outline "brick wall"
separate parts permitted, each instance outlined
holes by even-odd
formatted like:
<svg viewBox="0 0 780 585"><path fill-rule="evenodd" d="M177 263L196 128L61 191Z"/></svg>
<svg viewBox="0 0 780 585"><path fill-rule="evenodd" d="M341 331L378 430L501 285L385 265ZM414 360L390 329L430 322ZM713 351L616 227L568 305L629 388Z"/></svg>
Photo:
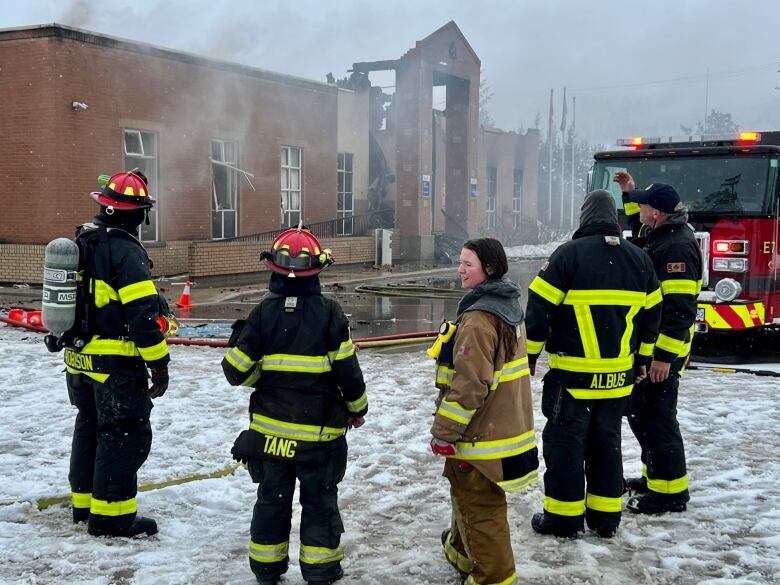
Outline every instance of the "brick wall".
<svg viewBox="0 0 780 585"><path fill-rule="evenodd" d="M248 234L280 228L280 147L286 145L303 148L303 217L307 224L336 217L337 88L329 85L58 26L50 26L0 32L0 100L4 109L0 119L0 196L4 210L0 218L0 243L43 244L58 236L72 236L74 227L92 218L97 208L87 193L98 189L97 175L124 169L123 130L128 127L158 133L158 215L160 240L166 242L212 239L211 210L211 139L238 140L239 167L253 174L254 191L241 179L239 198L239 234ZM87 103L88 109L72 109L73 101Z"/></svg>
<svg viewBox="0 0 780 585"><path fill-rule="evenodd" d="M153 277L187 274L191 277L223 277L260 272L266 270L259 260L259 253L268 246L257 243L204 241L177 241L162 245L152 245L147 249L154 264ZM42 285L42 277L45 245L31 244L0 244L0 283L25 283L35 285ZM375 258L374 237L356 237L352 238L322 239L322 246L330 248L338 265L373 263ZM397 243L393 241L395 256Z"/></svg>

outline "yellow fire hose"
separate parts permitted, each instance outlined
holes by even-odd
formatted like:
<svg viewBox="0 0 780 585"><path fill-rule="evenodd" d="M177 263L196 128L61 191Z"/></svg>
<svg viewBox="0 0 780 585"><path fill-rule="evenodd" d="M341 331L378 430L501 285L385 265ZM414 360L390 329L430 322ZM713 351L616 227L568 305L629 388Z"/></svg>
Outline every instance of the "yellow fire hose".
<svg viewBox="0 0 780 585"><path fill-rule="evenodd" d="M242 464L238 463L233 463L227 465L221 469L210 473L198 473L159 482L149 482L141 484L137 490L141 492L156 490L175 485L179 485L195 481L223 477L231 474ZM71 499L71 495L63 495L59 496L43 498L38 499L36 503L39 510L43 510L51 506L70 503Z"/></svg>

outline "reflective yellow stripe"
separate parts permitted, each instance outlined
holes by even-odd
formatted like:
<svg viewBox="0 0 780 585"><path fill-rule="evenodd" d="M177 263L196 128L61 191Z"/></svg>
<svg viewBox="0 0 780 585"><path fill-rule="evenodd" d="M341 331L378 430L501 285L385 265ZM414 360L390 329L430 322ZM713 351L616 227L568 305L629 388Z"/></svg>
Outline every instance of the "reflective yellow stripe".
<svg viewBox="0 0 780 585"><path fill-rule="evenodd" d="M595 325L593 321L591 312L589 306L579 305L574 305L574 310L577 322L581 340L586 358L600 358L601 356L595 329Z"/></svg>
<svg viewBox="0 0 780 585"><path fill-rule="evenodd" d="M513 572L511 576L499 582L489 583L487 582L479 583L474 579L472 575L469 575L467 579L463 583L463 585L517 585L518 583L516 573Z"/></svg>
<svg viewBox="0 0 780 585"><path fill-rule="evenodd" d="M145 347L137 347L138 351L143 359L147 362L155 361L164 357L169 354L166 339L164 339L153 346Z"/></svg>
<svg viewBox="0 0 780 585"><path fill-rule="evenodd" d="M596 511L607 512L621 512L622 508L622 497L608 497L598 496L590 493L586 493L586 507Z"/></svg>
<svg viewBox="0 0 780 585"><path fill-rule="evenodd" d="M534 292L552 304L558 306L564 298L565 294L564 292L552 285L539 276L536 276L530 285L529 290Z"/></svg>
<svg viewBox="0 0 780 585"><path fill-rule="evenodd" d="M347 401L347 406L349 411L353 413L361 411L367 407L368 402L367 397L367 393L364 391L362 395L358 399L354 401Z"/></svg>
<svg viewBox="0 0 780 585"><path fill-rule="evenodd" d="M308 425L293 423L282 421L261 415L256 413L252 413L252 421L249 427L258 432L269 435L290 439L313 442L326 442L334 440L344 435L347 428L337 428L314 425Z"/></svg>
<svg viewBox="0 0 780 585"><path fill-rule="evenodd" d="M560 356L556 354L551 354L549 360L550 367L563 370L581 373L607 373L618 372L628 370L633 368L634 359L633 355L615 358L599 358L601 359L582 357Z"/></svg>
<svg viewBox="0 0 780 585"><path fill-rule="evenodd" d="M646 480L647 478L647 468L646 464L643 463L642 466L642 478L643 476Z"/></svg>
<svg viewBox="0 0 780 585"><path fill-rule="evenodd" d="M527 342L527 349L529 354L535 355L541 353L545 343L544 341L533 341L529 339Z"/></svg>
<svg viewBox="0 0 780 585"><path fill-rule="evenodd" d="M249 550L249 557L260 563L273 563L283 561L288 555L289 541L277 544L260 544L250 541Z"/></svg>
<svg viewBox="0 0 780 585"><path fill-rule="evenodd" d="M608 289L601 290L568 290L562 304L569 305L575 305L579 304L588 305L598 305L643 306L646 301L646 296L645 292Z"/></svg>
<svg viewBox="0 0 780 585"><path fill-rule="evenodd" d="M355 347L353 342L351 338L341 343L339 349L333 352L329 352L329 357L331 362L345 359L355 354Z"/></svg>
<svg viewBox="0 0 780 585"><path fill-rule="evenodd" d="M91 498L90 512L93 514L98 514L106 516L115 516L126 515L136 513L137 509L135 498L117 502L110 502L103 500Z"/></svg>
<svg viewBox="0 0 780 585"><path fill-rule="evenodd" d="M648 487L651 491L666 494L676 494L688 489L688 480L687 475L674 480L647 479Z"/></svg>
<svg viewBox="0 0 780 585"><path fill-rule="evenodd" d="M322 547L314 547L301 544L300 549L299 561L302 563L315 564L329 563L339 561L343 559L345 555L341 546L333 549Z"/></svg>
<svg viewBox="0 0 780 585"><path fill-rule="evenodd" d="M261 369L256 363L251 373L239 386L251 387L260 379L261 375Z"/></svg>
<svg viewBox="0 0 780 585"><path fill-rule="evenodd" d="M91 372L81 371L73 368L69 366L66 366L66 372L73 374L80 374L85 375L95 380L100 383L104 383L109 378L110 374L106 374Z"/></svg>
<svg viewBox="0 0 780 585"><path fill-rule="evenodd" d="M95 335L90 342L85 345L79 353L91 355L113 355L130 357L141 356L133 341L125 341L114 339L105 339Z"/></svg>
<svg viewBox="0 0 780 585"><path fill-rule="evenodd" d="M665 280L660 283L662 292L663 295L672 294L683 294L698 295L701 288L701 281L697 281L685 279L676 279L672 280Z"/></svg>
<svg viewBox="0 0 780 585"><path fill-rule="evenodd" d="M530 374L530 370L528 364L528 358L527 357L505 363L501 370L495 371L494 374L493 382L490 387L490 391L497 389L498 385L502 383L517 379Z"/></svg>
<svg viewBox="0 0 780 585"><path fill-rule="evenodd" d="M97 279L99 280L93 280L91 284L94 297L94 301L97 308L101 308L108 304L112 300L116 301L120 300L118 293L109 285L105 281Z"/></svg>
<svg viewBox="0 0 780 585"><path fill-rule="evenodd" d="M538 470L536 469L520 478L510 479L512 480L499 481L498 484L505 492L513 492L518 491L538 480Z"/></svg>
<svg viewBox="0 0 780 585"><path fill-rule="evenodd" d="M628 356L631 352L630 344L634 328L634 319L641 308L641 306L632 306L628 311L626 317L626 327L621 339L619 357Z"/></svg>
<svg viewBox="0 0 780 585"><path fill-rule="evenodd" d="M233 347L226 353L225 358L226 361L237 370L242 373L246 372L257 363L256 361L251 359L247 354L237 347Z"/></svg>
<svg viewBox="0 0 780 585"><path fill-rule="evenodd" d="M456 442L456 448L457 454L451 458L469 460L491 460L504 458L520 454L534 448L536 445L534 429L521 435L505 439L490 441L484 441Z"/></svg>
<svg viewBox="0 0 780 585"><path fill-rule="evenodd" d="M609 389L587 389L567 388L568 392L575 398L580 399L597 399L618 398L630 395L633 389L633 383L631 385Z"/></svg>
<svg viewBox="0 0 780 585"><path fill-rule="evenodd" d="M157 296L158 292L154 284L151 280L145 280L120 288L118 292L119 299L121 300L122 304L127 304L135 300L149 296Z"/></svg>
<svg viewBox="0 0 780 585"><path fill-rule="evenodd" d="M74 508L78 508L87 509L91 507L91 493L80 493L72 492L72 502Z"/></svg>
<svg viewBox="0 0 780 585"><path fill-rule="evenodd" d="M638 350L639 355L649 357L653 355L654 343L647 343L644 342L640 343L639 352Z"/></svg>
<svg viewBox="0 0 780 585"><path fill-rule="evenodd" d="M571 501L567 502L554 499L546 496L544 499L543 509L548 512L564 516L579 516L584 514L585 510L585 500Z"/></svg>
<svg viewBox="0 0 780 585"><path fill-rule="evenodd" d="M328 356L311 356L287 354L273 354L271 355L263 356L262 365L262 370L313 373L322 373L331 371L331 365Z"/></svg>
<svg viewBox="0 0 780 585"><path fill-rule="evenodd" d="M624 203L624 211L627 216L633 215L639 213L640 209L640 204L633 202Z"/></svg>
<svg viewBox="0 0 780 585"><path fill-rule="evenodd" d="M449 419L464 425L468 425L475 413L477 409L467 409L463 407L457 402L453 401L442 400L442 401L437 411L437 413Z"/></svg>
<svg viewBox="0 0 780 585"><path fill-rule="evenodd" d="M654 291L648 295L647 295L645 303L645 308L649 309L655 306L662 301L662 294L660 286Z"/></svg>
<svg viewBox="0 0 780 585"><path fill-rule="evenodd" d="M451 536L451 532L448 532L444 545L444 549L445 555L449 562L453 565L460 571L464 573L470 573L473 569L473 563L465 556L459 553L456 548L452 545Z"/></svg>
<svg viewBox="0 0 780 585"><path fill-rule="evenodd" d="M437 365L436 374L436 383L447 387L451 386L454 375L454 369L444 365Z"/></svg>
<svg viewBox="0 0 780 585"><path fill-rule="evenodd" d="M662 333L658 337L655 345L659 348L677 355L684 355L686 343L685 341L675 339Z"/></svg>

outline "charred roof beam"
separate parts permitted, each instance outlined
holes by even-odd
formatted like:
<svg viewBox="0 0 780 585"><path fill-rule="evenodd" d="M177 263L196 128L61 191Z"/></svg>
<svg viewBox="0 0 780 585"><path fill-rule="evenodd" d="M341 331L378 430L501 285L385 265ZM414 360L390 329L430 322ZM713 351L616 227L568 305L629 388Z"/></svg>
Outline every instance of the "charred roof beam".
<svg viewBox="0 0 780 585"><path fill-rule="evenodd" d="M400 60L381 60L383 61L365 62L361 62L353 63L352 69L348 72L365 73L373 71L378 71L393 70L397 69L400 63Z"/></svg>

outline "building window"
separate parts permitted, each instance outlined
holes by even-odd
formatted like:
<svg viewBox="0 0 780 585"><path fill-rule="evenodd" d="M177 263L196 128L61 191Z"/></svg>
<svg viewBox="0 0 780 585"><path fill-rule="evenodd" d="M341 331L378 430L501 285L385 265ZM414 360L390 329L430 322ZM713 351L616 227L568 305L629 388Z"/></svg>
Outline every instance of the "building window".
<svg viewBox="0 0 780 585"><path fill-rule="evenodd" d="M496 222L496 204L497 182L497 168L488 166L487 169L487 178L486 211L486 228L490 229L495 228Z"/></svg>
<svg viewBox="0 0 780 585"><path fill-rule="evenodd" d="M353 234L353 221L350 216L354 215L353 194L353 153L339 153L337 172L338 176L337 185L337 218L341 218L350 217L337 223L337 235L342 236L348 236Z"/></svg>
<svg viewBox="0 0 780 585"><path fill-rule="evenodd" d="M513 228L517 229L521 226L522 220L522 204L523 182L523 170L515 168L514 173L512 205Z"/></svg>
<svg viewBox="0 0 780 585"><path fill-rule="evenodd" d="M298 225L302 216L302 193L301 186L302 164L302 149L295 147L283 146L281 150L281 201L282 227L293 227Z"/></svg>
<svg viewBox="0 0 780 585"><path fill-rule="evenodd" d="M140 240L148 242L159 240L158 210L160 202L158 167L158 137L156 133L135 129L124 129L124 166L127 171L137 168L147 177L150 195L157 200L156 206L148 210L149 226L145 222L140 225Z"/></svg>
<svg viewBox="0 0 780 585"><path fill-rule="evenodd" d="M211 143L212 185L212 238L219 239L235 237L238 232L238 203L239 185L238 162L238 142L214 139Z"/></svg>

